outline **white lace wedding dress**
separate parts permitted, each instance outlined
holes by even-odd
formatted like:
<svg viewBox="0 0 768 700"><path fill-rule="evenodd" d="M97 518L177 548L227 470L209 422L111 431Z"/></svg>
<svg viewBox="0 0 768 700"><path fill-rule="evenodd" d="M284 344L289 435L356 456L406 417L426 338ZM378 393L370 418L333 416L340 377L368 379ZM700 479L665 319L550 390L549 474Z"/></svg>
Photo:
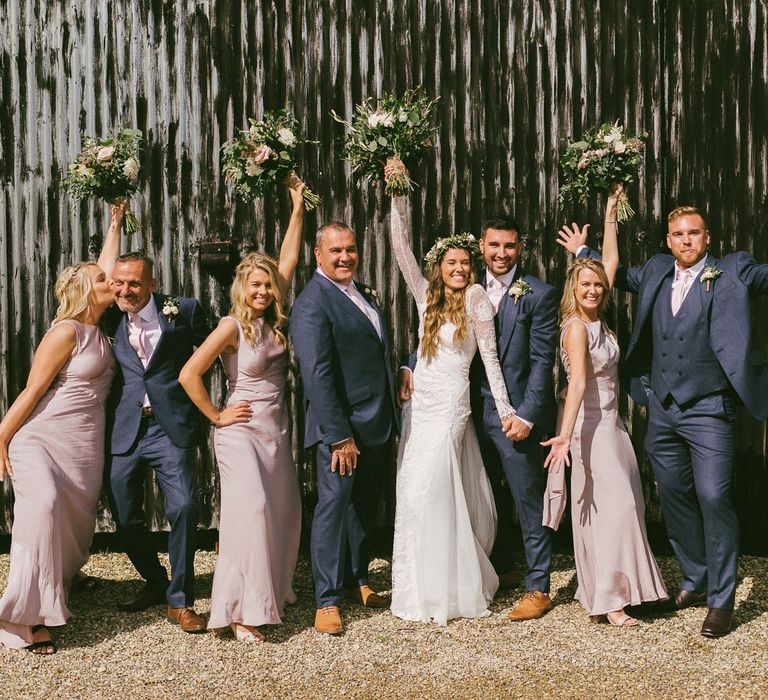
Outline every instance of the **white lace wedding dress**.
<svg viewBox="0 0 768 700"><path fill-rule="evenodd" d="M490 483L485 472L470 414L469 367L479 347L500 416L513 415L497 356L492 306L482 286L474 285L466 291L466 309L470 333L461 345L454 344L455 325L446 322L441 328L437 356L430 361L421 356L420 344L414 376L415 391L411 400L404 406L396 486L396 508L392 571L392 613L406 620L433 621L444 626L452 618L475 618L490 615L488 608L498 586L498 579L488 557L495 538L496 514ZM416 300L420 321L419 336L423 335L423 318L426 306L427 283L410 248L404 231L405 200L394 199L391 220L391 234L394 253L408 288Z"/></svg>

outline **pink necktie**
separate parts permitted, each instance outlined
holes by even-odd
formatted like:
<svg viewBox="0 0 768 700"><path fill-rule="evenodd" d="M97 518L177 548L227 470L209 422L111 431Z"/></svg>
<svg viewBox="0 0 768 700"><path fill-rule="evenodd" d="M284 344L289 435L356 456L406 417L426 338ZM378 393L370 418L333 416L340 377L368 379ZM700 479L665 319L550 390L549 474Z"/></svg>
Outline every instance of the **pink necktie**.
<svg viewBox="0 0 768 700"><path fill-rule="evenodd" d="M503 297L504 287L503 283L498 278L492 278L488 281L487 288L487 292L495 313L496 314L500 305L501 301Z"/></svg>
<svg viewBox="0 0 768 700"><path fill-rule="evenodd" d="M676 316L686 295L687 290L692 276L690 270L686 270L678 271L678 276L677 285L673 292L671 305L673 316Z"/></svg>
<svg viewBox="0 0 768 700"><path fill-rule="evenodd" d="M137 313L131 315L132 330L129 336L129 342L136 352L143 365L146 367L147 363L146 341L146 337L141 316Z"/></svg>

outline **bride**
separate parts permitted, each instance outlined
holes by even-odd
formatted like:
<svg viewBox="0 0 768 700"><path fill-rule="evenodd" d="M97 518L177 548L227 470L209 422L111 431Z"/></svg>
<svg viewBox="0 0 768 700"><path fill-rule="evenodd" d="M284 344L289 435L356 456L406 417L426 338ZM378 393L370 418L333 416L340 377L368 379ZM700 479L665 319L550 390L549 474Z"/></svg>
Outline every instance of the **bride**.
<svg viewBox="0 0 768 700"><path fill-rule="evenodd" d="M480 352L502 421L513 415L497 358L492 305L482 287L476 284L472 257L480 252L477 242L470 234L457 234L438 240L426 256L427 278L423 276L408 243L404 227L406 198L394 198L391 216L391 237L395 257L408 287L417 304L420 322L418 357L414 373L415 394L404 409L396 485L396 507L392 570L393 585L391 610L395 616L408 620L433 621L442 625L457 617L475 618L490 615L488 608L498 586L498 579L488 557L495 538L496 517L491 488L486 476L470 415L469 368L477 348Z"/></svg>

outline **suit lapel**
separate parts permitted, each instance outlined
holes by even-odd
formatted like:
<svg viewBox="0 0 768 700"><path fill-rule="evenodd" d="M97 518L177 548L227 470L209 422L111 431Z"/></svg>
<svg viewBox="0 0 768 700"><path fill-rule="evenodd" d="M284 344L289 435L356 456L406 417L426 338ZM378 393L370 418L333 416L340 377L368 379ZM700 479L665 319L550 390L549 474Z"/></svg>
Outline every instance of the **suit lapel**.
<svg viewBox="0 0 768 700"><path fill-rule="evenodd" d="M627 356L631 353L639 340L642 332L649 319L652 310L662 285L669 278L673 276L674 272L674 262L673 262L657 273L655 278L650 280L647 285L643 285L641 294L638 305L637 318L634 324L632 336L627 351Z"/></svg>
<svg viewBox="0 0 768 700"><path fill-rule="evenodd" d="M702 272L693 280L692 284L696 284L699 288L699 293L702 310L705 318L709 319L712 302L717 285L716 280L711 283L709 291L707 291L707 283L701 281ZM717 262L713 256L708 253L706 259L705 268L711 266L716 267Z"/></svg>
<svg viewBox="0 0 768 700"><path fill-rule="evenodd" d="M382 341L370 320L357 306L348 295L340 290L333 282L317 272L315 272L321 290L336 306L362 327L373 337L381 343ZM376 309L380 319L382 314ZM382 329L385 328L382 321Z"/></svg>

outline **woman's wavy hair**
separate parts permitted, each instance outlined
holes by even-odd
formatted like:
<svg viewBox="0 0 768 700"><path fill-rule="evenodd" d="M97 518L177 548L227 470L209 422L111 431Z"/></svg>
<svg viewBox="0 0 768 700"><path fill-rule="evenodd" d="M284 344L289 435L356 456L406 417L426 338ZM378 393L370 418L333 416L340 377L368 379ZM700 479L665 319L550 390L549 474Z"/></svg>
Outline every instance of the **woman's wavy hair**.
<svg viewBox="0 0 768 700"><path fill-rule="evenodd" d="M604 293L598 308L598 317L605 322L605 315L610 302L610 285L604 267L601 262L587 257L580 257L575 260L567 271L564 285L564 289L560 305L561 325L565 323L569 318L577 314L576 298L575 294L578 282L579 273L584 270L590 270L597 274L604 287Z"/></svg>
<svg viewBox="0 0 768 700"><path fill-rule="evenodd" d="M447 321L453 323L456 327L453 338L454 344L460 344L468 337L468 325L465 304L465 298L466 290L476 283L476 276L470 251L465 248L455 248L455 250L466 250L470 263L470 273L467 285L463 289L447 295L441 272L441 263L446 253L454 248L447 248L430 268L427 275L428 288L427 293L427 303L423 323L423 335L421 341L421 356L430 361L435 358L440 342L439 332L443 324Z"/></svg>
<svg viewBox="0 0 768 700"><path fill-rule="evenodd" d="M261 339L255 322L259 316L247 301L247 284L249 275L255 270L261 270L269 275L274 300L264 313L265 322L271 327L279 343L286 348L288 344L287 339L282 330L287 320L283 307L283 296L279 282L278 263L274 258L266 254L258 252L254 252L247 255L237 266L230 292L231 304L229 314L240 321L246 339L253 348Z"/></svg>
<svg viewBox="0 0 768 700"><path fill-rule="evenodd" d="M57 279L55 286L55 295L59 304L53 322L57 322L68 319L77 319L85 315L90 310L90 297L93 287L87 268L98 265L91 261L87 261L74 264L64 269Z"/></svg>

